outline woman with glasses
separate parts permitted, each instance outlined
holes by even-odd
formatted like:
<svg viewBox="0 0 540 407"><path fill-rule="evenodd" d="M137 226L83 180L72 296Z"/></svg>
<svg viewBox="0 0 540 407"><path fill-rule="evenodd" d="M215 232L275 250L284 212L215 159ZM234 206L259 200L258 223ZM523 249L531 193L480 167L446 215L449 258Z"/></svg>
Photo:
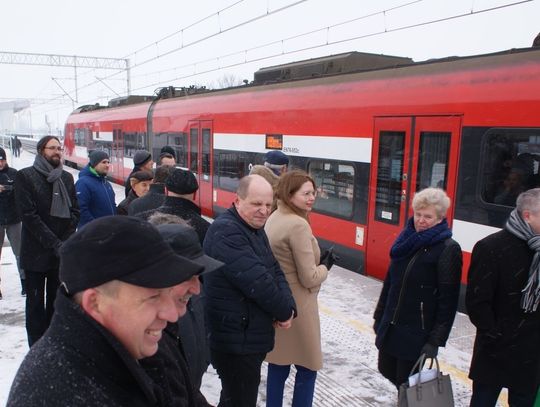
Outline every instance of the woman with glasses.
<svg viewBox="0 0 540 407"><path fill-rule="evenodd" d="M462 266L462 255L460 245L451 238L452 234L446 219L446 214L450 204L450 199L442 189L430 187L416 193L412 201L413 215L392 245L390 252L391 260L374 315L374 329L376 336L376 345L379 351L378 360L378 368L382 375L394 384L397 389L406 381L417 359L423 354L428 358L436 358L439 347L445 346L455 317L458 303Z"/></svg>
<svg viewBox="0 0 540 407"><path fill-rule="evenodd" d="M314 180L305 172L296 170L281 175L277 188L277 208L268 219L265 228L272 250L286 277L296 302L298 314L289 330L282 330L279 323L275 323L276 331L274 350L267 355L268 367L267 390L267 407L282 406L284 388L284 384L289 374L291 364L295 364L296 370L293 407L311 406L317 373L322 367L322 358L319 315L317 298L321 283L325 280L334 260L332 253L328 253L322 260L318 243L312 232L309 221L309 215L316 199L316 186Z"/></svg>

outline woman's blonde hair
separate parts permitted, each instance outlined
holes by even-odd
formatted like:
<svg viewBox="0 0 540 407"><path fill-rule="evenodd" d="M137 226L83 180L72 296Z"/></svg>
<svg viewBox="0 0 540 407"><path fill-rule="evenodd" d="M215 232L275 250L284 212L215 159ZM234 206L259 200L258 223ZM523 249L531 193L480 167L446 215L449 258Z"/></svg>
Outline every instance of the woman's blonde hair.
<svg viewBox="0 0 540 407"><path fill-rule="evenodd" d="M444 218L449 207L451 202L450 199L444 190L437 188L429 187L417 192L414 196L412 203L413 210L418 210L423 209L430 206L434 207L437 215L440 219Z"/></svg>

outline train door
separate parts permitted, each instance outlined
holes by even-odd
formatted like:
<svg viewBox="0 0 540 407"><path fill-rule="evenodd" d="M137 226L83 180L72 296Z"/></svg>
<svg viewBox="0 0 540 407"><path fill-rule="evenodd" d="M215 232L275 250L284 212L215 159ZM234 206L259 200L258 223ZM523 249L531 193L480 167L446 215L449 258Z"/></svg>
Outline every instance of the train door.
<svg viewBox="0 0 540 407"><path fill-rule="evenodd" d="M435 117L415 117L375 118L370 187L368 229L368 235L366 247L366 273L383 280L389 261L389 251L394 240L404 227L408 219L412 214L411 201L416 191L429 187L440 187L446 190L453 203L446 216L451 225L455 192L461 116L437 116Z"/></svg>
<svg viewBox="0 0 540 407"><path fill-rule="evenodd" d="M113 135L111 149L110 159L112 176L119 180L124 181L124 176L123 172L124 166L123 160L124 154L124 146L122 128L122 124L113 124Z"/></svg>
<svg viewBox="0 0 540 407"><path fill-rule="evenodd" d="M189 154L189 168L195 175L199 184L199 190L196 196L196 204L201 207L203 215L212 216L212 202L213 190L212 167L212 150L213 140L212 121L189 121L189 144L188 148Z"/></svg>

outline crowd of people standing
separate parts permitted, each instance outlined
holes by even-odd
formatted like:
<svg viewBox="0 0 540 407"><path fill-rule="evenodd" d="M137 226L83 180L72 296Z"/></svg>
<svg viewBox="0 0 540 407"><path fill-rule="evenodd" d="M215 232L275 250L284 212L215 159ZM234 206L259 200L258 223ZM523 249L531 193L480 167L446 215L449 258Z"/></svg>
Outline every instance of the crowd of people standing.
<svg viewBox="0 0 540 407"><path fill-rule="evenodd" d="M38 141L34 165L17 171L8 166L5 151L0 148L0 221L17 258L26 305L26 327L30 349L13 382L7 406L62 405L76 399L82 405L119 405L210 406L199 388L209 363L215 367L221 382L220 407L256 407L262 362L268 362L266 406L283 406L284 383L295 365L293 407L312 406L318 371L324 367L317 296L337 258L331 248L322 250L310 227L310 217L319 189L309 173L289 168L289 158L280 151L269 151L263 164L254 166L250 175L240 179L233 205L210 224L194 201L199 186L192 172L175 167L174 149L164 148L155 168L151 153L141 150L134 153L134 168L125 184L126 198L116 207L115 194L107 178L110 167L109 155L103 150L93 150L77 182L62 166L63 147L57 137L47 136ZM504 229L478 242L473 249L466 295L466 309L477 331L470 374L473 383L472 407L494 406L502 388L508 388L510 406L532 407L540 382L540 189L521 192ZM439 348L446 344L457 310L462 271L462 252L445 217L451 201L441 188L427 188L416 193L412 201L413 214L389 250L390 264L373 317L379 370L399 390L419 357L437 358Z"/></svg>

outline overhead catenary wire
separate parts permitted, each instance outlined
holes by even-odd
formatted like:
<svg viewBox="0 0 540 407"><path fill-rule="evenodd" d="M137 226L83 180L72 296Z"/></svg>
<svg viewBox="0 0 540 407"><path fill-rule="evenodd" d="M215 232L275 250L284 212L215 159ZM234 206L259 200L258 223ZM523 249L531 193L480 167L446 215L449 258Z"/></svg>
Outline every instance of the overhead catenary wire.
<svg viewBox="0 0 540 407"><path fill-rule="evenodd" d="M165 53L146 60L138 64L133 65L129 68L133 69L150 62L200 43L209 39L225 33L270 16L306 2L310 0L298 0L273 10L269 10L268 5L265 13L256 16L241 22L224 30L220 29L215 33L195 40L188 44L184 44L176 49L170 50ZM179 30L174 33L170 34L155 42L142 48L143 49L163 41L181 32L193 27L194 25L199 24L213 16L231 8L245 0L240 0L235 3L209 15ZM79 91L114 77L122 71L101 77L100 80L96 80L78 87ZM138 51L136 51L133 53L127 55L131 55ZM95 70L91 70L90 73L94 71Z"/></svg>
<svg viewBox="0 0 540 407"><path fill-rule="evenodd" d="M338 44L357 40L415 28L439 23L443 22L490 12L531 2L534 0L521 0L500 5L477 10L473 10L463 13L459 13L444 17L401 26L392 28L385 27L381 30L361 35L349 37L333 41L326 41L321 44L301 48L289 51L283 51L251 59L220 66L216 68L212 68L151 83L132 89L134 91L161 86L180 80L190 78L224 69L265 60L284 55L288 55ZM310 31L255 47L203 60L162 71L135 76L134 77L148 76L154 74L161 73L197 65L241 54L247 55L248 52L265 47L269 45L278 43L308 35L324 30L353 22L368 16L361 16L329 26ZM422 1L423 0L416 0L391 8L380 11L369 15L384 13ZM93 103L92 99L81 103ZM86 88L91 85L85 85Z"/></svg>
<svg viewBox="0 0 540 407"><path fill-rule="evenodd" d="M225 29L221 29L214 33L197 39L186 44L183 44L179 47L167 51L163 53L130 66L131 70L146 64L190 47L208 40L217 36L244 26L275 14L308 1L310 0L298 0L294 2L277 9L261 14ZM101 78L103 80L109 79L122 73L122 70L108 75ZM95 84L99 81L95 81L78 88L81 89Z"/></svg>
<svg viewBox="0 0 540 407"><path fill-rule="evenodd" d="M291 41L297 39L321 32L330 30L341 26L386 13L418 3L424 0L415 0L397 6L364 15L351 19L346 20L332 25L326 26L270 42L253 47L215 57L210 58L192 63L163 70L132 76L132 78L136 78L168 72L175 70L226 58L237 55L243 54L268 47L273 45L282 44L287 41ZM326 44L329 44L328 39Z"/></svg>
<svg viewBox="0 0 540 407"><path fill-rule="evenodd" d="M322 44L301 48L289 51L284 51L277 53L235 63L189 74L150 84L133 89L134 91L154 87L163 83L167 83L225 69L249 63L265 60L284 55L288 55L310 50L376 36L443 22L474 15L493 11L534 1L535 0L521 0L519 1L465 13L461 13L437 19L402 26L389 29L385 27L384 30L333 41L327 41ZM234 55L245 53L257 49L266 47L270 44L274 44L288 40L284 39L260 46L214 58L205 60L182 66L183 68L220 59ZM289 38L296 38L326 29L327 27L297 35ZM351 21L354 21L362 17L334 25L342 25ZM415 1L401 6L413 4L417 2ZM389 10L378 12L383 14ZM177 67L176 70L182 67Z"/></svg>

